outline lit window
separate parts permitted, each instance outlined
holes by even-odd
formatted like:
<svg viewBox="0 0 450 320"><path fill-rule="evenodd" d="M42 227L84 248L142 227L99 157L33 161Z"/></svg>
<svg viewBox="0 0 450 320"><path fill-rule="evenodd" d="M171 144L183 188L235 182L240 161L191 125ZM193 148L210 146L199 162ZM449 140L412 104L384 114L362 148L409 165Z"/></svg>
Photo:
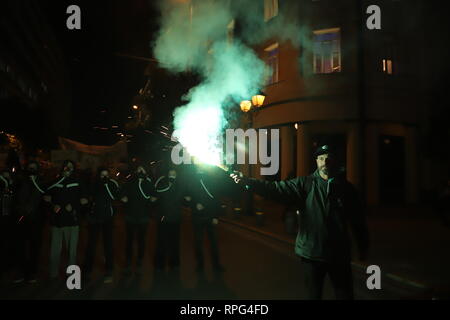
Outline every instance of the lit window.
<svg viewBox="0 0 450 320"><path fill-rule="evenodd" d="M382 59L382 69L383 73L387 74L391 74L393 73L392 66L392 60L390 59Z"/></svg>
<svg viewBox="0 0 450 320"><path fill-rule="evenodd" d="M278 43L275 43L265 49L266 57L266 64L270 67L271 71L271 72L268 77L266 84L267 85L273 84L278 82L279 80L279 47Z"/></svg>
<svg viewBox="0 0 450 320"><path fill-rule="evenodd" d="M264 19L266 22L275 17L278 15L278 0L264 0Z"/></svg>
<svg viewBox="0 0 450 320"><path fill-rule="evenodd" d="M331 29L327 29L314 31L313 59L313 63L314 73L319 74L328 73L332 73L341 72L341 63L340 28L333 28Z"/></svg>

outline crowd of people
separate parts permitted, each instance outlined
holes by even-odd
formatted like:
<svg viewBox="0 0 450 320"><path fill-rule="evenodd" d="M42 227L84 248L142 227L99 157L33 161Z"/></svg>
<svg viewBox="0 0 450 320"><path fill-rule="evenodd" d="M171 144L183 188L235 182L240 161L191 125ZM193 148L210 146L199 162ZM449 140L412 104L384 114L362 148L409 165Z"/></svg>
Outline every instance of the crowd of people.
<svg viewBox="0 0 450 320"><path fill-rule="evenodd" d="M13 283L35 283L39 277L39 271L44 269L40 264L45 230L50 230L48 277L50 281L58 281L64 273L60 267L64 246L68 257L66 265L80 265L85 281L91 280L100 234L103 242L104 268L104 283L113 283L113 274L117 252L113 246L115 234L114 221L119 207L123 209L126 227L125 252L126 263L123 269L124 276L131 276L134 246L137 245L136 272L141 275L145 272L143 262L149 244L146 240L150 219L156 219L157 229L153 269L159 275L168 270L179 277L180 257L180 226L182 218L182 206L191 209L194 235L193 250L195 254L198 272L204 271L204 235L209 237L213 270L223 273L224 269L220 262L216 232L217 218L223 210L221 199L227 184L233 184L222 171L204 165L172 166L169 162L161 167L158 173L141 164L134 164L126 178L118 182L110 167L100 167L89 178L77 171L76 164L70 160L65 161L56 177L49 177L43 174L38 161L31 160L21 169L3 170L0 175L1 213L0 232L1 258L1 272L7 275ZM87 225L87 245L83 253L79 256L80 225ZM226 178L217 183L222 174Z"/></svg>
<svg viewBox="0 0 450 320"><path fill-rule="evenodd" d="M222 198L227 197L235 199L243 193L253 193L298 208L300 225L295 244L295 253L300 259L304 276L304 286L307 299L322 299L325 276L329 276L337 299L353 299L352 254L351 238L355 239L358 250L358 260L363 261L368 257L369 237L364 207L357 190L345 177L345 171L339 164L338 151L324 144L313 153L318 168L310 175L278 181L252 179L237 171L226 172L217 167L198 164L175 166L169 161L163 162L159 169L149 173L149 168L135 163L128 178L119 182L113 179L111 168L101 166L91 178L77 174L76 164L70 160L64 161L59 174L48 183L40 173L39 162L29 161L23 170L5 170L0 175L1 211L1 232L2 259L1 271L11 270L15 273L14 282L36 282L44 226L47 222L50 226L49 278L55 280L61 275L60 263L63 245L67 248L68 265L80 265L85 279L89 281L95 261L97 244L101 233L103 239L104 269L104 283L112 283L117 250L112 247L116 233L114 225L118 202L123 204L126 225L125 254L126 260L124 274L130 275L134 245L137 241L137 271L144 273L143 261L148 244L146 234L150 218L154 217L157 225L155 239L153 268L157 276L169 271L173 277L180 277L180 229L183 205L191 210L194 238L192 246L199 273L204 270L204 255L203 240L205 235L209 237L213 270L220 272L225 271L220 263L215 226L222 211ZM80 223L83 219L87 226L87 245L82 257L78 257L79 249Z"/></svg>

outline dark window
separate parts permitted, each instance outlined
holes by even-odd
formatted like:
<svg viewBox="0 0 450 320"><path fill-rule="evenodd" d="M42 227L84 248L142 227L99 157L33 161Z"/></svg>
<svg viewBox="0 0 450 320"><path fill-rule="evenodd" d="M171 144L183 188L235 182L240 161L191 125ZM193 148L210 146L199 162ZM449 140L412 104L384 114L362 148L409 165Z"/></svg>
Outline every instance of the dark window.
<svg viewBox="0 0 450 320"><path fill-rule="evenodd" d="M266 63L270 68L271 72L267 78L266 86L267 85L268 85L276 83L279 81L279 50L278 43L275 43L269 47L265 49L266 55Z"/></svg>
<svg viewBox="0 0 450 320"><path fill-rule="evenodd" d="M405 188L405 141L404 137L395 136L381 135L379 138L379 181L380 199L383 204L401 204L404 202Z"/></svg>

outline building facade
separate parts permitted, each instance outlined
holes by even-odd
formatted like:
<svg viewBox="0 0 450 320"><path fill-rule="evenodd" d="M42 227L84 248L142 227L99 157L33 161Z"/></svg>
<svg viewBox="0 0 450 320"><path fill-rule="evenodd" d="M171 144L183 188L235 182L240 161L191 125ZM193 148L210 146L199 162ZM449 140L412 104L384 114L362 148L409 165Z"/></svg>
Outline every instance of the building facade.
<svg viewBox="0 0 450 320"><path fill-rule="evenodd" d="M273 70L264 89L266 96L265 104L250 114L254 128L279 128L281 138L279 179L306 175L315 170L315 163L311 153L318 145L331 142L341 150L340 159L346 168L348 180L358 186L369 205L416 203L420 200L418 138L424 119L424 89L421 75L423 71L424 51L416 44L423 43L424 33L417 18L422 9L422 1L379 1L378 6L381 10L381 30L371 30L365 25L371 14L366 14L366 9L377 2L351 0L331 1L305 1L272 0L260 2L264 9L260 13L268 26L284 15L294 16L305 28L304 40L297 46L276 36L255 48L258 54ZM257 177L260 170L251 170Z"/></svg>

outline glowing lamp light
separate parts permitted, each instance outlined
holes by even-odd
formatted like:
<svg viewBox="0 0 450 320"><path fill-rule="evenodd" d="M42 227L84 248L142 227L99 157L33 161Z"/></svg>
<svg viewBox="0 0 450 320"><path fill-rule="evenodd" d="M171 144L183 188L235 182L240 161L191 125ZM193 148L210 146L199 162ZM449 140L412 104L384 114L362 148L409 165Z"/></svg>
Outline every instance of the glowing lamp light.
<svg viewBox="0 0 450 320"><path fill-rule="evenodd" d="M265 95L261 94L259 94L252 97L252 103L254 106L261 107L263 104L265 100Z"/></svg>
<svg viewBox="0 0 450 320"><path fill-rule="evenodd" d="M250 111L250 110L252 106L252 102L247 100L240 102L241 111L246 112Z"/></svg>
<svg viewBox="0 0 450 320"><path fill-rule="evenodd" d="M132 107L134 110L138 110L140 108L136 105L132 105L134 106Z"/></svg>

